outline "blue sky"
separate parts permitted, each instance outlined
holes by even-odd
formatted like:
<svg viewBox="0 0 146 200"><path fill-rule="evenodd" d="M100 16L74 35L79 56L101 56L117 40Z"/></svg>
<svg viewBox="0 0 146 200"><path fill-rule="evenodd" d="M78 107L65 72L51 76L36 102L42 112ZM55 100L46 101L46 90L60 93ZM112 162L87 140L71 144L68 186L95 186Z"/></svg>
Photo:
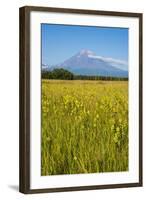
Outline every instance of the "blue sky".
<svg viewBox="0 0 146 200"><path fill-rule="evenodd" d="M122 60L128 62L128 29L124 28L109 28L85 26L60 25L46 24L41 24L42 42L42 63L52 65L60 63L69 58L83 49L87 49L95 52L97 56L101 56L115 59Z"/></svg>

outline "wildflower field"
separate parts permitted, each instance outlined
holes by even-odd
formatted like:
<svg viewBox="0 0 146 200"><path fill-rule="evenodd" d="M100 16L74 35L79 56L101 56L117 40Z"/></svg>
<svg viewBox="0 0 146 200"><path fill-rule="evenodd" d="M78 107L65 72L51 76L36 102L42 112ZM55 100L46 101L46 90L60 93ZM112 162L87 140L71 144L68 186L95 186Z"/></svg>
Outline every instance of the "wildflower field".
<svg viewBox="0 0 146 200"><path fill-rule="evenodd" d="M90 173L128 171L128 81L85 81L75 80L71 81L51 80L42 80L42 118L41 153L41 175L48 175Z"/></svg>

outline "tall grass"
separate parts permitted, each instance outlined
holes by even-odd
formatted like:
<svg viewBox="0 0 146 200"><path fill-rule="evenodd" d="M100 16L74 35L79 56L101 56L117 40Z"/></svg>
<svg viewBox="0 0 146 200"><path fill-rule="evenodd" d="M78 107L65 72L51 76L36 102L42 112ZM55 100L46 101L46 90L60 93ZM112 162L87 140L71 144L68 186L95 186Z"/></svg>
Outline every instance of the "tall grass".
<svg viewBox="0 0 146 200"><path fill-rule="evenodd" d="M42 130L41 153L41 171L42 175L71 174L86 173L107 172L128 171L128 82L126 81L121 82L99 81L64 81L42 80Z"/></svg>

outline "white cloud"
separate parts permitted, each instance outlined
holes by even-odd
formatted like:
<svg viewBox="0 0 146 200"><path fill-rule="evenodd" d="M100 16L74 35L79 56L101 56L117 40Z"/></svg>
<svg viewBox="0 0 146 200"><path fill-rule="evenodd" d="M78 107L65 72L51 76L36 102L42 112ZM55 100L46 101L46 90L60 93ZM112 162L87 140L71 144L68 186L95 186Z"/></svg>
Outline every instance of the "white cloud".
<svg viewBox="0 0 146 200"><path fill-rule="evenodd" d="M120 69L127 70L128 69L128 65L127 61L116 59L108 57L105 57L93 55L88 55L88 57L96 59L99 59L110 64L111 65Z"/></svg>

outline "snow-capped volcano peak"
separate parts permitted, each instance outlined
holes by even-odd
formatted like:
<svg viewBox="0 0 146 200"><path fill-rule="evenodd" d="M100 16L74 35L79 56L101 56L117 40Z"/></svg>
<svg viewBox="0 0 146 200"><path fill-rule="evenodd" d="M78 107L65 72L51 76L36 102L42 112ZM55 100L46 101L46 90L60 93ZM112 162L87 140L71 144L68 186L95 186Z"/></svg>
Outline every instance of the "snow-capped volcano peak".
<svg viewBox="0 0 146 200"><path fill-rule="evenodd" d="M125 68L123 67L127 68L127 62L109 57L97 56L93 51L85 49L83 49L77 53L63 62L59 64L55 65L54 68L57 66L59 68L63 68L75 74L82 75L89 75L94 76L96 75L101 76L126 77L128 76L128 71L123 69Z"/></svg>
<svg viewBox="0 0 146 200"><path fill-rule="evenodd" d="M91 51L86 49L82 49L78 54L80 56L86 56L95 55L95 53Z"/></svg>

